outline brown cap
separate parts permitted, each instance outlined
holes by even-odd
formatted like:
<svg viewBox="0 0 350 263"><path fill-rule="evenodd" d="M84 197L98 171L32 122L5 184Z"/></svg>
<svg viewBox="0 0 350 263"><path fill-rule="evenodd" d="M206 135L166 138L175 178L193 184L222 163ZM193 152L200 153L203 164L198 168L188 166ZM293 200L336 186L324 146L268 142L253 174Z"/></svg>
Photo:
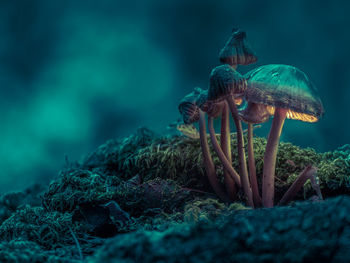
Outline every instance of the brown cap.
<svg viewBox="0 0 350 263"><path fill-rule="evenodd" d="M234 66L239 64L242 65L246 65L257 62L257 58L255 54L246 39L246 33L238 29L233 29L232 34L229 39L221 50L219 54L219 58L222 63L227 64Z"/></svg>
<svg viewBox="0 0 350 263"><path fill-rule="evenodd" d="M239 112L239 115L244 122L252 124L257 124L265 122L269 120L270 116L270 114L268 110L266 105L253 103L254 102L248 102L247 107Z"/></svg>
<svg viewBox="0 0 350 263"><path fill-rule="evenodd" d="M194 89L196 94L198 94L195 102L198 107L201 108L202 108L202 107L207 101L208 94L208 90L204 90L198 87L195 87Z"/></svg>
<svg viewBox="0 0 350 263"><path fill-rule="evenodd" d="M236 97L242 96L246 88L246 81L244 77L230 66L226 64L217 67L213 69L210 75L210 81L208 93L208 100L215 101L219 101L224 100L226 96L232 95Z"/></svg>
<svg viewBox="0 0 350 263"><path fill-rule="evenodd" d="M195 90L187 95L181 100L179 105L178 108L183 118L184 123L186 124L190 124L199 120L199 107L197 106L197 102L198 98L203 97L202 90L199 88L195 88Z"/></svg>
<svg viewBox="0 0 350 263"><path fill-rule="evenodd" d="M249 72L245 75L248 86L246 90L245 97L248 102L267 105L267 109L271 115L274 113L275 108L284 108L289 110L287 113L287 118L296 119L308 122L316 122L324 113L323 106L316 89L305 73L293 66L285 65L272 64L259 67Z"/></svg>

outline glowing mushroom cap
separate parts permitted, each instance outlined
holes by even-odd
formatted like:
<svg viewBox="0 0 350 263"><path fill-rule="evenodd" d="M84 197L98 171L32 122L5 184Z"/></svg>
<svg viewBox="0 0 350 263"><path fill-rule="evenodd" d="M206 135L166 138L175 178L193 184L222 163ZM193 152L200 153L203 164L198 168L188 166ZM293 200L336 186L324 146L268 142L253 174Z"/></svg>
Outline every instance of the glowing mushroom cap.
<svg viewBox="0 0 350 263"><path fill-rule="evenodd" d="M267 105L266 109L273 115L275 108L283 108L288 109L287 118L300 120L308 122L316 122L324 113L323 106L316 89L305 73L293 66L273 64L259 67L249 72L245 75L248 86L246 90L245 97L248 102Z"/></svg>
<svg viewBox="0 0 350 263"><path fill-rule="evenodd" d="M232 66L240 64L242 65L246 65L257 62L257 58L255 54L246 39L246 33L238 29L233 29L231 36L222 49L219 54L219 58L222 63L231 65Z"/></svg>
<svg viewBox="0 0 350 263"><path fill-rule="evenodd" d="M210 75L210 83L208 93L208 100L215 101L219 101L224 100L228 96L241 97L244 92L246 88L246 81L244 77L239 73L231 67L226 64L217 67L213 69Z"/></svg>
<svg viewBox="0 0 350 263"><path fill-rule="evenodd" d="M197 105L197 100L203 96L202 92L204 92L199 88L195 88L194 91L185 96L180 102L178 108L183 118L184 123L186 124L190 124L199 120L199 108Z"/></svg>

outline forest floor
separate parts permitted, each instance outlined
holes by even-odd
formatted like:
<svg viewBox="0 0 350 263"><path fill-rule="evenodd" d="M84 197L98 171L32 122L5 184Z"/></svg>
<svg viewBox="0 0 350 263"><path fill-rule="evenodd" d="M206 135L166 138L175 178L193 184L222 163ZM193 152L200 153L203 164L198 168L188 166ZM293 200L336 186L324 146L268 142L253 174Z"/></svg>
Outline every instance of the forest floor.
<svg viewBox="0 0 350 263"><path fill-rule="evenodd" d="M309 164L318 168L318 177L324 201L316 200L314 191L309 181L289 205L266 209L253 209L246 207L240 191L236 202L228 204L221 202L212 191L205 174L199 140L178 136L157 137L148 129L142 128L123 140L110 140L78 162L68 164L48 186L36 184L22 191L3 194L0 198L0 262L205 262L234 262L243 260L249 262L350 262L350 165L350 145L345 145L332 152L318 153L310 148L303 148L287 143L280 143L277 161L275 187L275 200L279 200L303 169ZM266 139L257 137L254 141L256 166L260 189ZM235 134L231 134L233 166L238 169ZM217 156L212 154L219 178L223 181L223 169Z"/></svg>

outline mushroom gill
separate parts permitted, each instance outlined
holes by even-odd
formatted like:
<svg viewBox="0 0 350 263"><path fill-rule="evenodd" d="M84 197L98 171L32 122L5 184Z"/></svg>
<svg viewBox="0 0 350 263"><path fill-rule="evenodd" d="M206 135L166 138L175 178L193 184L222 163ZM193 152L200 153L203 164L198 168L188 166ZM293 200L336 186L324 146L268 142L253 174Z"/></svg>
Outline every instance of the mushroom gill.
<svg viewBox="0 0 350 263"><path fill-rule="evenodd" d="M320 119L310 114L309 114L298 112L288 109L287 108L286 117L288 119L301 120L301 121L313 123L314 122L316 122ZM275 111L275 108L276 107L267 105L266 108L266 109L270 115L274 115Z"/></svg>

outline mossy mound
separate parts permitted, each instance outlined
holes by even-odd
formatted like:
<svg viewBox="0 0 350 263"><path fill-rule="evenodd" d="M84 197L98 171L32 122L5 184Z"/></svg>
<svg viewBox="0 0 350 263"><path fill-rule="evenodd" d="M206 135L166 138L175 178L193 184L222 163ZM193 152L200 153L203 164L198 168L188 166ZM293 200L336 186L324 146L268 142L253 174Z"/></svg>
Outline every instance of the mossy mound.
<svg viewBox="0 0 350 263"><path fill-rule="evenodd" d="M179 183L183 187L211 192L211 188L205 174L199 140L188 138L183 136L155 137L153 133L144 128L122 141L109 141L95 152L87 156L82 163L82 167L92 170L101 170L109 174L117 174L119 178L128 179L138 174L145 181L157 178L171 179ZM348 193L350 184L349 180L350 166L349 147L345 145L333 152L317 153L313 148L302 148L289 143L280 142L276 164L276 199L279 199L307 165L313 165L317 167L321 186L326 196L335 196L337 192ZM263 160L266 143L266 138L254 137L254 149L258 179L260 184L263 167ZM239 166L236 148L237 144L236 136L232 133L231 137L233 166L238 172ZM220 181L223 181L222 170L223 168L213 149L210 148ZM314 194L310 186L306 185L304 192L298 195L297 199L307 198ZM137 147L134 142L141 142L142 146Z"/></svg>
<svg viewBox="0 0 350 263"><path fill-rule="evenodd" d="M219 227L221 222L226 226L226 218L234 217L236 213L244 218L248 215L261 214L260 210L246 209L240 192L237 203L223 204L213 193L205 174L199 140L178 136L156 137L153 132L144 128L122 140L110 140L88 155L79 163L74 164L62 171L57 179L53 180L48 188L34 187L23 192L6 194L0 198L0 245L3 249L0 255L0 259L13 257L14 263L18 252L25 244L33 249L25 250L23 258L17 256L18 262L41 262L41 258L48 262L66 262L67 258L78 261L94 254L97 248L111 237L121 238L126 234L131 238L139 237L153 247L153 237L168 230L177 237L176 231L183 225L187 228L200 225L207 225L209 229L215 224ZM318 167L318 174L322 191L325 197L350 193L350 146L345 146L332 152L318 153L310 148L304 149L288 143L280 143L277 159L276 176L276 201L280 198L303 169L310 164ZM263 157L266 141L262 138L254 138L254 146L258 179L260 184L263 165ZM307 184L295 200L305 200L315 194L312 188ZM238 170L236 146L237 142L234 134L232 134L232 148L233 166ZM223 181L222 166L214 153L213 158L221 182ZM95 258L99 263L104 256L100 252ZM142 249L144 244L129 241ZM129 253L133 253L128 244L124 249L130 249ZM275 211L285 211L277 207ZM29 253L33 251L41 251L41 253Z"/></svg>
<svg viewBox="0 0 350 263"><path fill-rule="evenodd" d="M6 219L10 217L12 213L14 213L19 207L27 205L38 206L41 204L40 194L43 193L46 188L39 184L35 184L29 187L23 191L15 192L10 192L0 196L0 224Z"/></svg>

